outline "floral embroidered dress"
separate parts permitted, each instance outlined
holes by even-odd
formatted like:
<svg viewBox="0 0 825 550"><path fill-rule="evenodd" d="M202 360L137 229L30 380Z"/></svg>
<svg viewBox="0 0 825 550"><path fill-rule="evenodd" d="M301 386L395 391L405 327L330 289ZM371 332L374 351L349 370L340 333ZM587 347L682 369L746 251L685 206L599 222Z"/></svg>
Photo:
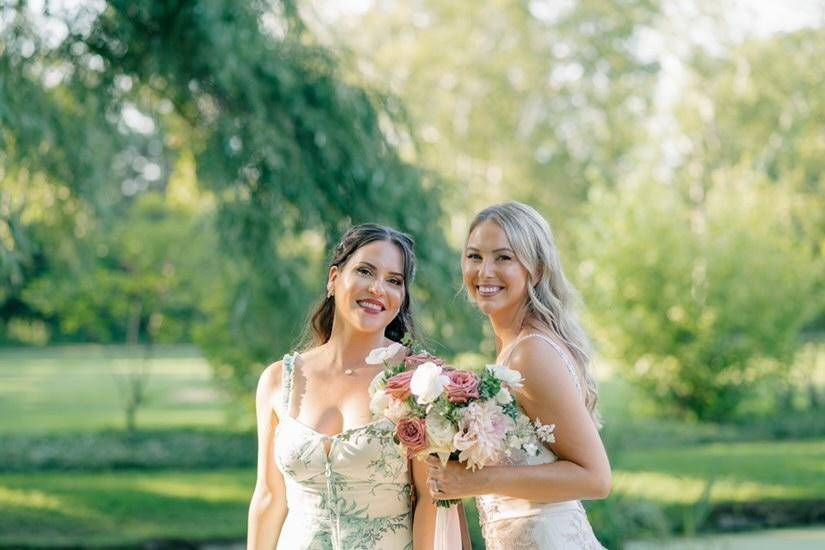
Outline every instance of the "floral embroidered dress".
<svg viewBox="0 0 825 550"><path fill-rule="evenodd" d="M384 419L331 436L317 432L292 416L292 385L297 353L285 355L283 362L283 401L277 411L279 422L276 429L275 458L285 480L288 511L276 548L287 550L321 550L412 549L411 488L407 462L399 453L393 441L393 424Z"/></svg>
<svg viewBox="0 0 825 550"><path fill-rule="evenodd" d="M487 550L603 550L603 546L597 540L588 521L585 510L579 501L570 501L555 503L542 503L499 495L492 494L479 496L476 501ZM501 465L535 465L551 463L557 461L557 456L543 445L539 445L538 455L532 456L523 451L515 452ZM577 388L581 389L576 369L572 361L557 343L543 334L529 334L514 342L504 360L506 366L513 349L525 338L538 337L550 344L562 358L567 369L573 377Z"/></svg>

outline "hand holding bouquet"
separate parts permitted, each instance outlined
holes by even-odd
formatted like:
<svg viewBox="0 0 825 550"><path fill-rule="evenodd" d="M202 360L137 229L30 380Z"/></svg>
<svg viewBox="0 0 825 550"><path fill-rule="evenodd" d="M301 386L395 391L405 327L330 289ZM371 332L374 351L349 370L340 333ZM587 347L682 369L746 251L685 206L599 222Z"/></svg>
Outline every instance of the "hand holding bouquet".
<svg viewBox="0 0 825 550"><path fill-rule="evenodd" d="M421 458L434 453L445 464L452 457L473 470L499 462L517 449L535 455L541 441L553 442L552 426L544 426L538 431L514 401L511 392L521 387L522 381L520 373L501 365L488 365L477 370L452 369L441 359L424 351L415 351L415 343L404 339L412 354L401 357L402 343L374 350L368 355L367 364L384 364L385 368L370 384L371 410L376 416L386 417L395 424L395 438L405 456ZM456 500L438 500L438 506L451 506Z"/></svg>

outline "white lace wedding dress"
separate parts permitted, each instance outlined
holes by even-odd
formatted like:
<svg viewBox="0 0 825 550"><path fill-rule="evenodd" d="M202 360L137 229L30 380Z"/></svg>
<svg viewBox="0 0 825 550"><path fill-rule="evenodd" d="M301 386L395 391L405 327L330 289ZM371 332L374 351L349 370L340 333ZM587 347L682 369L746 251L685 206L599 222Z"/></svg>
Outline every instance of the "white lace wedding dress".
<svg viewBox="0 0 825 550"><path fill-rule="evenodd" d="M549 504L492 494L478 497L476 501L484 539L488 550L605 550L594 535L582 504L578 501L569 501ZM538 454L533 457L524 452L514 453L501 465L535 465L551 463L557 460L556 455L544 446L540 446ZM549 343L561 356L567 369L574 378L577 388L581 387L576 368L566 352L556 342L541 334L528 334L512 344L502 363L507 364L510 354L519 342L530 337L537 337Z"/></svg>

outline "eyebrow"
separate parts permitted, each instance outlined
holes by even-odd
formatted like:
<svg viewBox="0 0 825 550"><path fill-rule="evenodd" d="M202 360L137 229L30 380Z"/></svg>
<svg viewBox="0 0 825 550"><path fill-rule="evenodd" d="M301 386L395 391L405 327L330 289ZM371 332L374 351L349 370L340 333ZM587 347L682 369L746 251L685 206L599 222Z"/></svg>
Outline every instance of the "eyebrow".
<svg viewBox="0 0 825 550"><path fill-rule="evenodd" d="M358 263L369 267L375 271L378 271L377 267L369 262L365 261L362 261ZM404 275L402 273L396 272L390 272L391 275L397 276L403 279L404 279Z"/></svg>
<svg viewBox="0 0 825 550"><path fill-rule="evenodd" d="M509 248L505 247L503 248L499 248L492 251L493 253L502 252L514 252ZM467 247L468 251L472 250L473 251L478 251L480 250L474 247Z"/></svg>

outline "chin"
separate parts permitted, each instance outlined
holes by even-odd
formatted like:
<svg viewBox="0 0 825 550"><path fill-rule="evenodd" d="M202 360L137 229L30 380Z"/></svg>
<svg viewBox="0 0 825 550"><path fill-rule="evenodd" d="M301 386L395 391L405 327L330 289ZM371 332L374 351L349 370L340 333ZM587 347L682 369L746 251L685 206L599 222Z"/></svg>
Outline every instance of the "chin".
<svg viewBox="0 0 825 550"><path fill-rule="evenodd" d="M502 309L502 305L492 301L482 299L482 300L476 299L476 304L480 311L487 315L491 315Z"/></svg>
<svg viewBox="0 0 825 550"><path fill-rule="evenodd" d="M359 320L354 324L359 331L367 333L383 332L390 321L382 318L380 319L363 319Z"/></svg>

